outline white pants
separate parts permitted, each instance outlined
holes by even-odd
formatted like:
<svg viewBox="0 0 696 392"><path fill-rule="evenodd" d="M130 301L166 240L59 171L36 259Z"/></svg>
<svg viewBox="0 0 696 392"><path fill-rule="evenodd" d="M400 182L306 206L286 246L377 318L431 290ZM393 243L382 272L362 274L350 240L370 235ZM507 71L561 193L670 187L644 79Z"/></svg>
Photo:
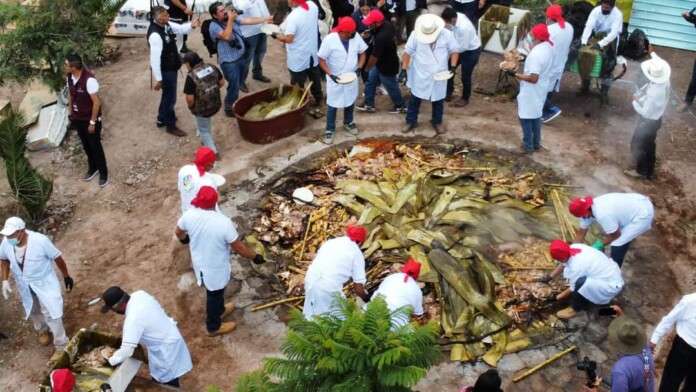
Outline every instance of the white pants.
<svg viewBox="0 0 696 392"><path fill-rule="evenodd" d="M54 344L57 351L61 351L68 345L68 340L61 318L51 319L48 311L40 302L36 295L32 293L33 306L30 314L30 318L34 325L34 329L39 333L48 331L49 329L53 335Z"/></svg>

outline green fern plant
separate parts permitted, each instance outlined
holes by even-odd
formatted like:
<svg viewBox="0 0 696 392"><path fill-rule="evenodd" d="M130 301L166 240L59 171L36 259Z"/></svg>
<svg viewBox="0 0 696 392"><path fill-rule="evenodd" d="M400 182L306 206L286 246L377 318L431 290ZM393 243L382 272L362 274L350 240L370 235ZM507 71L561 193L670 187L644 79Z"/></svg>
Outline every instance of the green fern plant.
<svg viewBox="0 0 696 392"><path fill-rule="evenodd" d="M33 220L37 219L43 212L52 192L53 182L42 175L33 167L25 155L27 131L24 126L26 122L23 113L17 110L10 110L4 117L0 118L0 156L3 160L9 184L15 199L24 209L27 216Z"/></svg>
<svg viewBox="0 0 696 392"><path fill-rule="evenodd" d="M404 307L391 312L382 298L377 298L369 302L364 312L353 300L336 295L334 303L336 311L308 320L296 308L291 311L286 340L281 349L286 358L265 358L262 370L243 375L237 385L237 392L314 391L350 392L395 391L407 391L422 378L430 367L440 359L441 355L437 342L439 327L434 321L420 327L409 324L395 330L391 328L391 318L409 318L410 310Z"/></svg>

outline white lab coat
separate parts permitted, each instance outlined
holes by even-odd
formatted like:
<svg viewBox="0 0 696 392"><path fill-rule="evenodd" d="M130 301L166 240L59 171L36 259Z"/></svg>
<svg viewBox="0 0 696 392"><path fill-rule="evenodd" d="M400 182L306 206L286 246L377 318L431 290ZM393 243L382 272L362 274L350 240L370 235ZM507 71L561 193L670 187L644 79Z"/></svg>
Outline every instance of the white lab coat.
<svg viewBox="0 0 696 392"><path fill-rule="evenodd" d="M9 260L11 272L14 276L17 288L20 295L27 319L29 318L33 305L32 290L49 313L51 319L61 318L63 314L63 300L60 285L54 267L54 260L62 254L45 235L29 230L25 230L27 237L26 252L24 258L24 269L20 269L13 246L8 243L5 237L0 244L0 259Z"/></svg>
<svg viewBox="0 0 696 392"><path fill-rule="evenodd" d="M192 363L189 351L177 327L177 323L167 315L157 300L145 291L137 291L132 293L126 308L123 330L123 342L122 347L135 348L139 342L147 349L148 359L151 376L158 382L165 383L181 376L192 369ZM113 355L121 361L126 359L118 357L118 351Z"/></svg>
<svg viewBox="0 0 696 392"><path fill-rule="evenodd" d="M551 41L554 42L552 67L550 73L548 91L552 91L559 92L561 79L564 72L574 33L573 26L567 22L565 24L565 28L561 28L559 23L555 23L548 26L548 30L550 34Z"/></svg>
<svg viewBox="0 0 696 392"><path fill-rule="evenodd" d="M599 196L594 199L592 207L593 218L585 219L580 218L580 227L587 230L595 219L606 234L614 233L617 229L621 229L621 235L609 245L614 246L621 246L631 241L651 228L654 217L654 208L649 198L643 195L634 193L610 193Z"/></svg>
<svg viewBox="0 0 696 392"><path fill-rule="evenodd" d="M338 76L350 72L355 72L358 67L358 59L360 54L365 52L368 48L363 39L356 34L353 38L348 41L348 49L347 53L338 33L331 33L323 40L319 49L318 56L326 61L331 74ZM335 83L327 74L326 78L327 100L327 105L336 108L344 108L353 105L358 95L358 79L348 84L341 84Z"/></svg>
<svg viewBox="0 0 696 392"><path fill-rule="evenodd" d="M447 80L439 81L435 81L434 76L439 72L449 70L450 55L458 50L459 45L455 40L451 31L443 29L435 42L434 51L431 47L431 44L425 44L417 41L413 32L409 37L405 47L405 52L411 56L409 67L407 71L407 85L411 90L411 94L423 100L438 101L444 99L446 95L447 85Z"/></svg>
<svg viewBox="0 0 696 392"><path fill-rule="evenodd" d="M579 254L572 256L565 262L565 266L563 272L563 276L568 280L571 290L575 291L575 285L577 280L584 276L586 277L586 281L578 292L580 294L592 303L600 305L608 304L614 297L620 293L624 285L619 266L602 252L589 246L582 244L573 244L570 248L582 250Z"/></svg>
<svg viewBox="0 0 696 392"><path fill-rule="evenodd" d="M582 45L587 45L592 32L606 33L606 37L598 42L602 48L608 45L614 41L616 42L616 50L618 54L619 47L618 46L621 32L623 28L623 15L617 6L613 8L609 15L603 15L601 11L601 6L596 6L591 12L586 22L581 39Z"/></svg>
<svg viewBox="0 0 696 392"><path fill-rule="evenodd" d="M533 74L539 75L537 83L532 83L525 81L520 81L520 89L517 97L518 107L518 117L521 119L534 119L541 118L544 104L549 90L552 64L553 64L553 50L551 45L547 42L541 42L533 47L525 61L524 74L528 75Z"/></svg>

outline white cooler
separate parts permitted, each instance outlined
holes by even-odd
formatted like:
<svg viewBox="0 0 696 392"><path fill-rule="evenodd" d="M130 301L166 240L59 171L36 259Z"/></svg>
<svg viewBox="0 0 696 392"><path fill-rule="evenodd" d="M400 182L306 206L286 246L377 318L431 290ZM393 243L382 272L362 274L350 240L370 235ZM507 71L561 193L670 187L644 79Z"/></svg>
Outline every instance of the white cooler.
<svg viewBox="0 0 696 392"><path fill-rule="evenodd" d="M485 51L502 55L505 51L516 48L521 40L527 35L527 29L531 28L531 13L527 10L514 8L510 8L509 19L507 25L512 28L512 36L506 47L503 48L500 37L500 27L503 23L499 22L490 39L483 45L483 50ZM494 5L480 18L478 26L478 34L481 38L481 24L490 14L494 7L501 7L503 6ZM521 31L519 23L526 17L530 20L529 26L523 31Z"/></svg>

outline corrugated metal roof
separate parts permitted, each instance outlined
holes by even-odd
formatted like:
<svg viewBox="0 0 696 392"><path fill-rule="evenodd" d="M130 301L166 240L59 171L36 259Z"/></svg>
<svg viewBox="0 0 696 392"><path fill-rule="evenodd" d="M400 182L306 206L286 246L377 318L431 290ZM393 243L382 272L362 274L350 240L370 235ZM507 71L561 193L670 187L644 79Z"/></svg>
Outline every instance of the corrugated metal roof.
<svg viewBox="0 0 696 392"><path fill-rule="evenodd" d="M685 11L689 11L696 6L696 2L692 0L634 0L632 13L629 28L629 33L636 28L643 30L651 43L656 45L687 50L696 51L696 29L693 24L686 22L681 15Z"/></svg>

